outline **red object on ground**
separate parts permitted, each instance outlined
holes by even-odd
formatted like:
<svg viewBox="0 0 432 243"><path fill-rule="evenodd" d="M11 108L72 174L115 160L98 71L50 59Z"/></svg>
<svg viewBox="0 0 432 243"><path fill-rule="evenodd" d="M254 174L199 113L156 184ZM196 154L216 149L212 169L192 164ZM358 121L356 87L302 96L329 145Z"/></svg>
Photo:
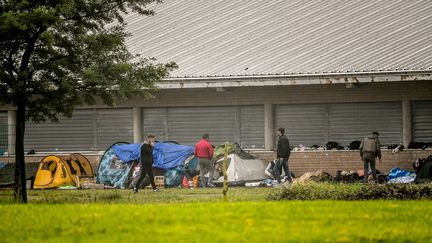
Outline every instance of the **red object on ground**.
<svg viewBox="0 0 432 243"><path fill-rule="evenodd" d="M189 183L187 178L185 177L187 176L184 176L182 182L182 187L184 188L188 188L189 187Z"/></svg>

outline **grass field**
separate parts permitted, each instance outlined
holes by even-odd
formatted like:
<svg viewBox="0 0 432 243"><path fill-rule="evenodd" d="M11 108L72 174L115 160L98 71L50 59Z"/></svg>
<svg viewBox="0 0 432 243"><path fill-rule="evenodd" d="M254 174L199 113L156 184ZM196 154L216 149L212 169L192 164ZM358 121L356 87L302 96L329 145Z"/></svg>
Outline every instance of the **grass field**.
<svg viewBox="0 0 432 243"><path fill-rule="evenodd" d="M230 188L227 203L222 202L221 189L192 190L186 189L166 189L156 194L146 189L135 195L126 190L107 191L29 191L30 199L33 203L25 205L0 204L0 242L6 242L136 242L140 241L151 242L263 242L308 241L381 241L432 242L432 202L427 200L409 201L327 201L323 200L311 201L267 201L266 196L279 190L270 188Z"/></svg>

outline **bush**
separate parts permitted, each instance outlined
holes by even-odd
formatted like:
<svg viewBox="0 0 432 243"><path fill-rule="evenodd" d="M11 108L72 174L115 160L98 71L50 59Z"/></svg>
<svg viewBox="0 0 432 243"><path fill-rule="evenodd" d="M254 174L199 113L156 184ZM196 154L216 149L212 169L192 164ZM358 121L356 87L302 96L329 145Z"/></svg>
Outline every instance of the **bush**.
<svg viewBox="0 0 432 243"><path fill-rule="evenodd" d="M432 184L365 184L367 185L360 184L350 185L321 183L310 183L303 185L294 185L285 188L279 193L273 194L268 197L269 200L317 200L321 199L338 200L365 200L388 199L410 200L417 199L432 199Z"/></svg>

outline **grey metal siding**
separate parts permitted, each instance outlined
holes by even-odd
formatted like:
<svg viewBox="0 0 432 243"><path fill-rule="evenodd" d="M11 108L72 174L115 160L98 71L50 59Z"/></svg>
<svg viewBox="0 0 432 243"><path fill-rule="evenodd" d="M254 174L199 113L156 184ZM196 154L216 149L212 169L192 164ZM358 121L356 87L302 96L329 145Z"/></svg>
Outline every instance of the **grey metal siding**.
<svg viewBox="0 0 432 243"><path fill-rule="evenodd" d="M169 139L183 144L194 145L201 137L205 133L209 133L211 143L216 144L224 143L225 141L234 142L235 138L234 130L235 124L235 107L224 106L226 107L197 107L175 108L168 108L168 125Z"/></svg>
<svg viewBox="0 0 432 243"><path fill-rule="evenodd" d="M419 142L427 142L432 143L432 101L426 101L424 102L414 102L412 106L413 107L412 111L413 127L413 140Z"/></svg>
<svg viewBox="0 0 432 243"><path fill-rule="evenodd" d="M122 141L129 142L133 142L133 109L129 108L125 109L102 109L96 110L96 139L97 150L104 150L111 145L116 142Z"/></svg>
<svg viewBox="0 0 432 243"><path fill-rule="evenodd" d="M39 123L27 122L25 134L25 147L26 151L33 149L37 151L50 151L63 150L67 151L76 150L95 150L95 131L94 127L95 117L95 111L88 109L75 111L72 118L68 119L63 117L59 118L59 123L48 122L44 123Z"/></svg>
<svg viewBox="0 0 432 243"><path fill-rule="evenodd" d="M327 105L312 104L310 105L275 105L275 129L280 128L284 128L287 136L289 139L292 146L296 146L300 144L308 146L315 145L315 144L320 145L325 144L327 140Z"/></svg>
<svg viewBox="0 0 432 243"><path fill-rule="evenodd" d="M384 102L382 103L360 103L330 104L329 107L329 140L337 142L342 145L347 145L354 140L360 140L372 132L377 130L380 134L380 140L382 144L387 144L402 143L402 111L401 102Z"/></svg>
<svg viewBox="0 0 432 243"><path fill-rule="evenodd" d="M143 125L143 138L145 138L149 135L155 135L157 140L168 140L167 125L167 108L145 108L142 113L143 115L142 123Z"/></svg>
<svg viewBox="0 0 432 243"><path fill-rule="evenodd" d="M39 123L29 122L26 124L25 147L26 151L33 149L37 151L82 151L103 150L115 142L120 141L133 142L133 110L129 108L127 109L79 109L75 111L70 119L63 117L59 117L59 123L48 122L44 123Z"/></svg>
<svg viewBox="0 0 432 243"><path fill-rule="evenodd" d="M0 150L6 151L8 147L8 113L6 112L0 112Z"/></svg>
<svg viewBox="0 0 432 243"><path fill-rule="evenodd" d="M209 133L212 144L219 144L226 141L233 142L240 142L243 147L252 148L262 148L264 145L264 113L263 106L243 106L239 107L231 106L220 106L218 107L188 107L166 108L145 108L143 111L143 133L144 137L150 134L155 135L158 140L169 140L178 142L183 144L194 145L201 137L205 133Z"/></svg>
<svg viewBox="0 0 432 243"><path fill-rule="evenodd" d="M240 106L240 143L241 147L250 148L264 148L264 106Z"/></svg>

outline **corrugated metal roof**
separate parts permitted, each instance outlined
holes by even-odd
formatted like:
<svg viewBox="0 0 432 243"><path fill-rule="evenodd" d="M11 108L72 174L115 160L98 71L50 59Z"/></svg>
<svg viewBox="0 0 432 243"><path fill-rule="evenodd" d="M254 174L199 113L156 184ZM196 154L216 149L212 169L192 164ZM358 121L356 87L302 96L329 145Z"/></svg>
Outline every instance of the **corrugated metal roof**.
<svg viewBox="0 0 432 243"><path fill-rule="evenodd" d="M331 73L361 71L428 70L432 68L432 0L376 0L372 1L358 0L278 0L268 1L262 0L244 1L204 0L195 1L179 0L166 0L163 4L149 6L156 11L156 15L150 17L130 14L125 17L128 24L127 30L133 34L126 40L129 50L144 57L155 57L160 62L174 61L179 65L179 69L171 73L171 77L226 76L239 75L255 75L305 73Z"/></svg>

